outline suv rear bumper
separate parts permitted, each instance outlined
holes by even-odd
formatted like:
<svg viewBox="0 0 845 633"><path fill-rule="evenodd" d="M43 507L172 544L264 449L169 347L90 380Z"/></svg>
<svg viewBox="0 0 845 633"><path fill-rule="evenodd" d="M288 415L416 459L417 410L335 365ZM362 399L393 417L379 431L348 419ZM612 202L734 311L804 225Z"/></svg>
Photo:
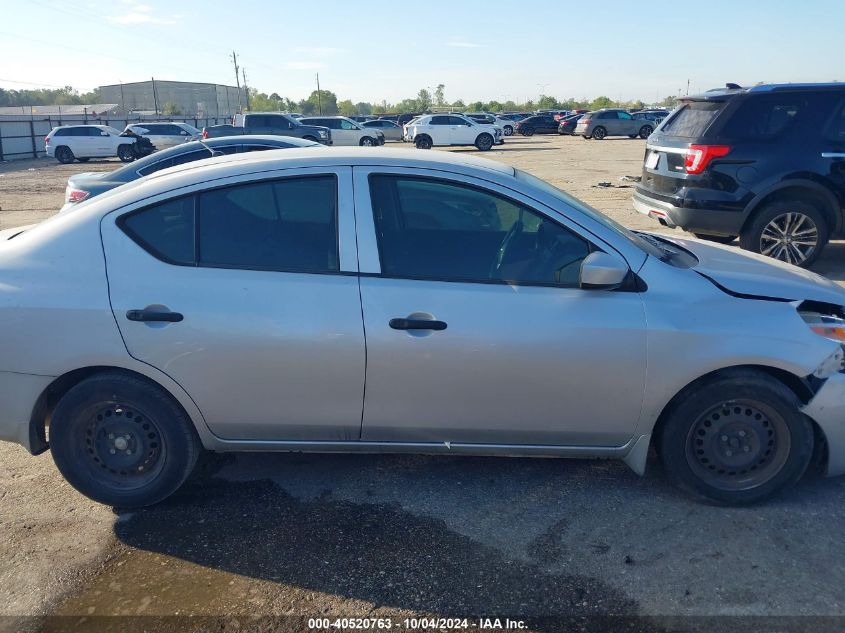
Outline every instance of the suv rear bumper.
<svg viewBox="0 0 845 633"><path fill-rule="evenodd" d="M638 190L633 193L633 205L635 210L659 222L663 225L672 228L680 227L691 232L716 235L733 236L739 235L744 221L743 213L703 208L693 208L681 206L645 195Z"/></svg>

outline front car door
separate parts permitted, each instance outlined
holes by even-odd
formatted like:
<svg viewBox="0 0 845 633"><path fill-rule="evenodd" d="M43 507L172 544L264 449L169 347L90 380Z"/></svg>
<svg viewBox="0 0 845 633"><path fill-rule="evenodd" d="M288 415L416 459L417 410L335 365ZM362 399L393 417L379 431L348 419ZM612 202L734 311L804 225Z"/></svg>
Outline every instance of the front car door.
<svg viewBox="0 0 845 633"><path fill-rule="evenodd" d="M236 440L359 440L364 384L365 349L358 283L350 167L287 170L238 177L195 186L175 198L162 196L113 212L102 221L102 232L113 312L130 355L161 370L181 385L195 401L211 431L221 438ZM176 322L148 320L164 312Z"/></svg>
<svg viewBox="0 0 845 633"><path fill-rule="evenodd" d="M638 418L645 386L646 352L645 320L642 300L637 292L582 290L578 285L580 262L593 249L613 250L557 212L502 186L425 169L355 168L354 175L363 309L367 342L367 372L362 439L373 441L429 442L520 445L621 446L632 437Z"/></svg>
<svg viewBox="0 0 845 633"><path fill-rule="evenodd" d="M466 118L453 115L449 116L450 124L451 144L456 145L469 145L475 142L477 134L477 128Z"/></svg>
<svg viewBox="0 0 845 633"><path fill-rule="evenodd" d="M635 120L630 113L622 111L617 111L618 126L616 134L623 135L637 134L641 126L640 122Z"/></svg>
<svg viewBox="0 0 845 633"><path fill-rule="evenodd" d="M837 103L832 113L827 115L828 121L823 134L820 156L822 163L821 173L826 174L827 178L835 185L840 200L845 202L845 100L839 92L839 95L824 95L823 101L829 102L832 98Z"/></svg>

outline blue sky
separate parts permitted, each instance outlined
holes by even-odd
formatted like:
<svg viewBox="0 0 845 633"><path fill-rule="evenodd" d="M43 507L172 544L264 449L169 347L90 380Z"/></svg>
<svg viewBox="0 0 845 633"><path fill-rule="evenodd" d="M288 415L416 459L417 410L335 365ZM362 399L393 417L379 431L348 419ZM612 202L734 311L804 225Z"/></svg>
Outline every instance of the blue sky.
<svg viewBox="0 0 845 633"><path fill-rule="evenodd" d="M13 88L71 85L85 91L102 84L157 79L235 83L229 54L236 49L251 86L298 100L314 89L314 74L319 71L322 86L354 101L394 101L414 96L419 89L445 83L447 100L535 99L540 92L561 98L606 95L614 99L654 101L686 89L688 78L694 92L731 82L845 80L844 0L717 0L644 2L611 0L546 2L424 0L417 2L360 1L280 2L245 0L220 2L143 0L77 1L42 0L6 1L0 28L0 87Z"/></svg>

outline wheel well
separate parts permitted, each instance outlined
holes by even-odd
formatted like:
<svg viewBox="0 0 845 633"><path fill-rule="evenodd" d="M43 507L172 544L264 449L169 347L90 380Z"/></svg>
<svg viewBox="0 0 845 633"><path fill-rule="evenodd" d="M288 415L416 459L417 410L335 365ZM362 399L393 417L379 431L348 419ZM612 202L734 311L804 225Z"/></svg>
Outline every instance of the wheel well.
<svg viewBox="0 0 845 633"><path fill-rule="evenodd" d="M46 451L49 447L48 443L47 432L52 414L61 398L71 389L86 379L102 373L109 373L122 374L142 380L172 396L167 389L143 374L126 369L108 366L92 366L71 371L55 379L39 396L34 406L30 420L29 431L31 452L36 455ZM184 410L179 401L173 398L174 402ZM191 419L186 411L186 418Z"/></svg>
<svg viewBox="0 0 845 633"><path fill-rule="evenodd" d="M831 233L841 229L841 219L836 208L832 204L832 192L828 195L821 189L811 186L804 186L796 184L773 191L755 203L747 217L741 230L745 230L758 211L770 203L784 201L794 201L807 202L815 206L823 215L828 224Z"/></svg>
<svg viewBox="0 0 845 633"><path fill-rule="evenodd" d="M812 387L803 379L784 370L766 366L754 365L745 365L716 370L699 377L683 388L664 406L652 431L652 445L658 445L665 422L677 404L686 397L687 393L696 389L703 383L717 376L733 373L746 372L755 372L765 374L773 378L788 388L804 404L808 403L814 394ZM820 429L814 424L814 433L821 433Z"/></svg>

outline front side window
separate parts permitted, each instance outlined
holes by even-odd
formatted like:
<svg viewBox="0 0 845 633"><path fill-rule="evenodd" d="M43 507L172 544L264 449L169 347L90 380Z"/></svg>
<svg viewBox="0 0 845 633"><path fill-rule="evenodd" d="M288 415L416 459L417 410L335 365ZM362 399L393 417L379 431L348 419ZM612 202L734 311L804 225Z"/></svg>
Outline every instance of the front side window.
<svg viewBox="0 0 845 633"><path fill-rule="evenodd" d="M589 243L554 221L520 204L488 191L453 182L434 179L381 175L370 177L371 194L383 275L396 277L473 282L505 282L547 284L573 287L578 285L581 261L592 251Z"/></svg>
<svg viewBox="0 0 845 633"><path fill-rule="evenodd" d="M621 112L617 112L618 118L622 120L632 120L632 116L628 113L619 111Z"/></svg>
<svg viewBox="0 0 845 633"><path fill-rule="evenodd" d="M341 129L346 130L354 130L358 129L354 124L348 121L344 120L340 120L340 125Z"/></svg>
<svg viewBox="0 0 845 633"><path fill-rule="evenodd" d="M294 177L226 187L161 203L129 214L119 220L119 224L130 237L151 254L169 263L202 266L298 272L336 272L339 268L337 237L337 182L333 175L309 177Z"/></svg>
<svg viewBox="0 0 845 633"><path fill-rule="evenodd" d="M845 143L845 103L840 103L836 108L835 113L828 125L825 131L825 139L838 143Z"/></svg>

